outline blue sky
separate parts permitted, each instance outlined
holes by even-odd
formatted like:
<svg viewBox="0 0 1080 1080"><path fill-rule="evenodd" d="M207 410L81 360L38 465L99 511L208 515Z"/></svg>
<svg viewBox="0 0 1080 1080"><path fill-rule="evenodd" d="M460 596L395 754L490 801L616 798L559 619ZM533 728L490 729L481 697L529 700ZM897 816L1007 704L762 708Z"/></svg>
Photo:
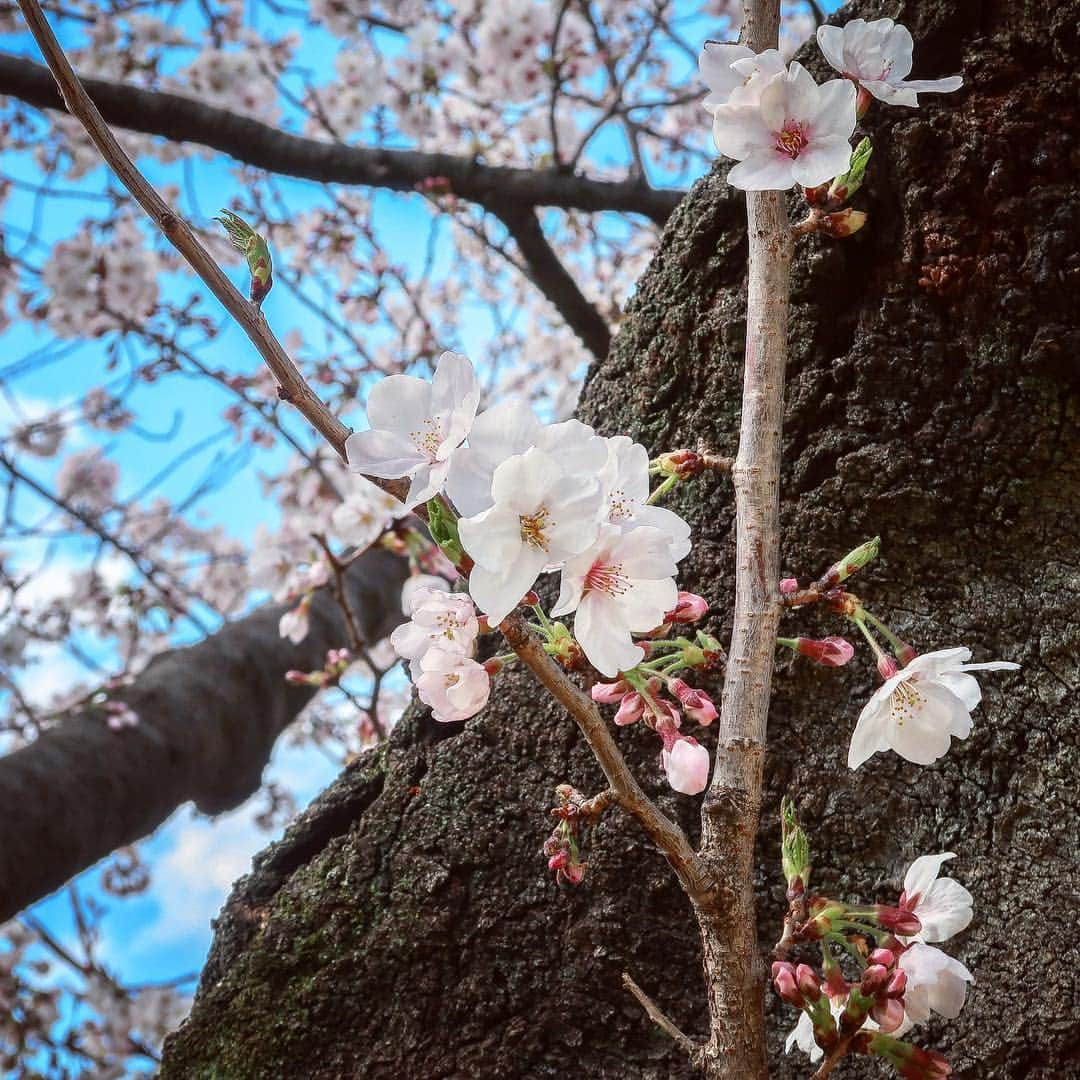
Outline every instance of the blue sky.
<svg viewBox="0 0 1080 1080"><path fill-rule="evenodd" d="M110 909L103 925L101 956L123 980L136 983L161 980L200 969L210 940L210 922L226 896L231 882L247 870L251 856L272 838L253 824L255 809L251 804L211 822L184 806L140 848L155 872L151 889L137 897L119 900L101 892L99 867L80 876L80 888ZM130 402L145 433L100 439L122 471L121 496L130 495L148 483L178 446L191 446L216 433L228 396L200 381L171 378L166 393L157 385L138 387ZM29 412L76 406L88 389L109 380L107 341L57 342L47 328L17 321L0 338L0 374ZM199 525L221 524L236 538L250 540L258 523L276 521L276 508L263 495L255 471L278 472L289 458L284 449L243 451L226 434L161 481L160 492L176 502L183 498L215 462L227 470L223 484L200 500L194 519ZM201 226L239 190L234 163L217 156L183 168L144 161L145 170L157 184L179 183L181 210ZM31 191L15 188L1 214L10 254L22 254L21 223L35 221L44 245L73 234L81 221L101 215L108 206L97 199L52 198L41 215ZM415 237L428 229L430 214L420 198L382 193L375 195L380 236L399 260L417 271L424 255ZM266 774L293 790L302 806L331 780L337 769L317 750L291 748L282 741ZM278 286L263 307L280 337L294 329L318 342L325 330L287 289ZM202 355L209 364L251 374L261 362L241 333L230 325ZM324 33L305 34L298 62L315 70L329 70L336 42ZM34 911L63 941L73 936L68 902L62 893L35 906ZM33 185L41 176L29 154L0 152L0 174ZM293 208L317 206L323 197L318 185L283 179L281 186ZM30 680L55 687L76 673L70 662L54 657L30 673ZM476 313L463 323L462 342L447 343L468 350L479 345L490 326L486 316ZM111 182L102 168L77 181L57 181L62 188L100 194ZM169 274L162 289L176 301L200 291L190 274ZM86 555L74 541L54 568L52 587L63 588L65 575ZM17 375L14 365L35 351L56 352L57 361ZM25 35L0 38L1 49L37 57L33 42ZM41 545L8 543L4 546L28 559L37 555ZM616 162L624 155L616 137L599 149ZM12 404L0 396L0 431L12 421ZM50 462L33 462L35 474L48 482L56 466ZM27 246L24 255L39 262L45 249ZM221 310L210 300L203 307L217 319ZM237 266L233 279L243 286L246 277ZM267 11L262 11L262 29L271 29ZM96 655L106 667L110 658L98 648ZM707 21L701 20L700 37L710 33Z"/></svg>

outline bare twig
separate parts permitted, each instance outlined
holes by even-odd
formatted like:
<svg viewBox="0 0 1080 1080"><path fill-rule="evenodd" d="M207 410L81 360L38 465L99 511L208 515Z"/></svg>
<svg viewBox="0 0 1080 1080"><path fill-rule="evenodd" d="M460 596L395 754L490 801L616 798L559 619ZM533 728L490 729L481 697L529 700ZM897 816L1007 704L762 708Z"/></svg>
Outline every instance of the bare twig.
<svg viewBox="0 0 1080 1080"><path fill-rule="evenodd" d="M173 210L142 175L115 138L79 80L47 21L37 0L19 0L20 7L55 79L68 111L81 122L95 146L126 188L241 327L255 346L278 382L280 397L297 408L342 457L349 431L311 390L290 358L270 330L263 315L234 286L182 217ZM379 484L388 490L387 481Z"/></svg>
<svg viewBox="0 0 1080 1080"><path fill-rule="evenodd" d="M634 996L652 1021L674 1041L690 1058L692 1062L696 1064L702 1050L698 1043L683 1032L668 1018L632 978L629 973L624 971L622 977L623 986Z"/></svg>

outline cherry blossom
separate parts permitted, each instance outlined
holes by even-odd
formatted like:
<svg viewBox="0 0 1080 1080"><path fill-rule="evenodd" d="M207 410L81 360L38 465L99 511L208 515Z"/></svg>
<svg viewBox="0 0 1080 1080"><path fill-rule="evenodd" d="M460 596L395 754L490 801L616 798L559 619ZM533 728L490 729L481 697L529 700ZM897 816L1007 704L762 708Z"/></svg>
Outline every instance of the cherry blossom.
<svg viewBox="0 0 1080 1080"><path fill-rule="evenodd" d="M419 663L421 669L414 682L420 699L432 709L435 720L442 722L464 721L481 711L486 704L490 693L490 677L482 665L458 652L434 646L426 651Z"/></svg>
<svg viewBox="0 0 1080 1080"><path fill-rule="evenodd" d="M411 600L411 620L396 628L390 636L390 641L398 655L409 660L422 660L429 649L438 648L445 652L466 656L470 653L479 631L475 608L469 596L459 593L452 593L439 588L423 588L413 593Z"/></svg>
<svg viewBox="0 0 1080 1080"><path fill-rule="evenodd" d="M733 103L714 107L713 137L719 152L740 162L729 172L728 183L744 190L784 190L798 183L811 188L845 172L851 157L850 140L856 122L854 85L846 80L834 80L819 87L801 65L793 61L787 71L769 79L755 104Z"/></svg>
<svg viewBox="0 0 1080 1080"><path fill-rule="evenodd" d="M715 113L717 106L729 104L755 104L763 88L773 76L786 71L786 64L780 51L770 49L756 55L748 46L712 41L706 41L699 56L699 74L711 91L701 104L709 113Z"/></svg>
<svg viewBox="0 0 1080 1080"><path fill-rule="evenodd" d="M119 478L119 468L116 463L105 458L100 448L72 453L64 460L57 473L56 482L57 494L88 513L100 514L111 506L115 499L115 491Z"/></svg>
<svg viewBox="0 0 1080 1080"><path fill-rule="evenodd" d="M610 676L637 666L644 657L644 650L632 642L631 634L647 632L660 624L677 601L678 591L674 578L676 567L670 553L670 541L665 533L648 525L624 533L610 525L604 525L593 547L567 562L563 569L560 595L552 613L557 616L575 612L575 635L591 663L604 675Z"/></svg>
<svg viewBox="0 0 1080 1080"><path fill-rule="evenodd" d="M376 540L392 519L405 513L405 507L395 498L362 477L357 477L355 487L332 512L331 521L333 532L342 541L357 549L364 549Z"/></svg>
<svg viewBox="0 0 1080 1080"><path fill-rule="evenodd" d="M650 486L649 473L649 456L645 447L624 436L614 436L606 440L608 457L600 480L605 492L607 521L624 529L649 526L659 529L667 535L672 559L677 562L686 556L691 548L691 527L677 514L666 508L647 504Z"/></svg>
<svg viewBox="0 0 1080 1080"><path fill-rule="evenodd" d="M558 459L534 446L523 454L512 457L495 468L491 489L494 505L487 510L458 522L463 548L475 562L469 581L470 594L493 625L503 620L523 598L546 566L556 566L587 549L597 537L602 494L597 479L567 471Z"/></svg>
<svg viewBox="0 0 1080 1080"><path fill-rule="evenodd" d="M441 489L449 469L451 456L468 435L479 401L480 391L471 362L459 354L444 352L440 357L432 382L406 375L391 375L377 383L368 397L366 412L371 429L351 434L345 444L349 467L354 471L382 478L411 477L411 484L405 503L409 509L432 497Z"/></svg>
<svg viewBox="0 0 1080 1080"><path fill-rule="evenodd" d="M911 1026L927 1021L933 1011L951 1020L958 1017L966 1000L967 984L974 981L974 977L962 963L936 947L916 941L906 949L899 959L898 967L906 975L907 983L903 998L906 1021L897 1032L901 1034Z"/></svg>
<svg viewBox="0 0 1080 1080"><path fill-rule="evenodd" d="M970 648L961 647L936 651L916 657L908 665L885 681L862 710L850 743L848 762L850 768L856 769L875 753L890 749L916 764L929 765L948 752L951 737L966 738L972 727L971 712L981 701L981 691L977 681L969 672L979 670L1017 670L1019 665L1011 662L967 663L971 656Z"/></svg>
<svg viewBox="0 0 1080 1080"><path fill-rule="evenodd" d="M673 790L689 795L695 795L704 790L708 783L711 764L708 750L691 737L679 735L675 740L669 750L666 746L662 751L662 763L669 783Z"/></svg>
<svg viewBox="0 0 1080 1080"><path fill-rule="evenodd" d="M480 414L473 423L467 445L454 454L447 479L447 494L461 513L470 517L492 506L492 480L496 467L509 458L535 447L556 456L567 470L585 475L594 474L604 466L608 452L605 441L596 435L592 428L574 419L551 425L543 425L528 405L516 398L509 398Z"/></svg>
<svg viewBox="0 0 1080 1080"><path fill-rule="evenodd" d="M913 39L907 28L886 17L869 22L861 18L851 20L842 26L821 25L817 31L818 44L830 65L844 76L857 82L876 98L888 104L918 107L918 93L946 93L958 90L964 84L961 75L933 80L907 80L913 61Z"/></svg>
<svg viewBox="0 0 1080 1080"><path fill-rule="evenodd" d="M911 940L922 942L945 941L966 928L973 918L973 899L969 891L952 878L938 878L943 863L956 857L954 853L948 852L942 854L921 856L913 861L904 878L904 890L898 906L914 912L923 927Z"/></svg>

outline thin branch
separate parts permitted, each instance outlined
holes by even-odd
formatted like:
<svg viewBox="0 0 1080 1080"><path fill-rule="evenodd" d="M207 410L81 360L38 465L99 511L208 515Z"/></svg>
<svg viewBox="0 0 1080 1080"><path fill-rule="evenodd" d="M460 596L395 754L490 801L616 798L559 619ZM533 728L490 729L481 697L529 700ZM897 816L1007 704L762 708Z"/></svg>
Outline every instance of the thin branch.
<svg viewBox="0 0 1080 1080"><path fill-rule="evenodd" d="M779 613L779 492L784 391L793 242L783 192L748 192L746 200L749 248L745 355L739 448L731 472L736 502L735 604L713 775L702 809L701 857L712 867L731 898L720 919L699 912L711 1025L710 1040L705 1052L711 1066L710 1076L749 1080L767 1076L764 1013L765 970L757 946L753 881L755 840L760 813L767 724ZM777 45L780 0L744 0L744 42L757 53Z"/></svg>
<svg viewBox="0 0 1080 1080"><path fill-rule="evenodd" d="M674 1041L690 1058L692 1063L697 1063L701 1049L698 1043L679 1029L659 1008L631 977L629 973L624 971L622 977L623 986L634 996L652 1021Z"/></svg>
<svg viewBox="0 0 1080 1080"><path fill-rule="evenodd" d="M54 76L68 111L81 122L95 146L126 188L246 333L279 383L279 395L299 410L340 455L344 458L344 444L349 432L310 388L291 359L271 332L262 313L237 290L182 217L173 210L142 175L115 138L76 75L36 0L19 0L25 19ZM380 485L391 491L384 480Z"/></svg>
<svg viewBox="0 0 1080 1080"><path fill-rule="evenodd" d="M375 186L397 191L412 191L430 177L446 178L456 196L483 204L491 198L508 197L525 206L549 206L593 212L610 211L641 214L663 225L686 191L654 188L640 178L617 181L600 180L557 168L539 169L487 165L468 156L373 147L349 146L293 135L256 120L178 94L148 90L102 79L88 78L84 83L107 121L128 130L164 137L172 141L196 143L221 152L241 162L275 173L326 183ZM0 53L0 95L9 95L40 108L57 109L63 107L47 68L23 58ZM28 5L19 0L25 14ZM46 53L50 69L53 59Z"/></svg>

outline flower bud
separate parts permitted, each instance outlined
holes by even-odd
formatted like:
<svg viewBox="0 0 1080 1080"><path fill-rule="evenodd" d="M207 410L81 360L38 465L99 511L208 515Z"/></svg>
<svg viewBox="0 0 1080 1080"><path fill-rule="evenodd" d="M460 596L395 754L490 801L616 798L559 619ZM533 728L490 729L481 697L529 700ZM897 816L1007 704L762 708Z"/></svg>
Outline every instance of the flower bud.
<svg viewBox="0 0 1080 1080"><path fill-rule="evenodd" d="M918 656L917 651L911 646L901 641L896 647L895 652L898 661L901 667L905 667L914 659Z"/></svg>
<svg viewBox="0 0 1080 1080"><path fill-rule="evenodd" d="M779 586L779 591L781 596L789 596L799 592L799 584L796 578L785 578L780 581Z"/></svg>
<svg viewBox="0 0 1080 1080"><path fill-rule="evenodd" d="M880 1028L882 1032L889 1033L897 1030L903 1022L905 1017L905 1010L903 1005L900 1001L893 999L876 1000L870 1011L869 1016Z"/></svg>
<svg viewBox="0 0 1080 1080"><path fill-rule="evenodd" d="M673 678L668 687L676 697L689 717L703 726L709 725L718 715L716 707L709 695L698 689L691 687L681 679Z"/></svg>
<svg viewBox="0 0 1080 1080"><path fill-rule="evenodd" d="M816 1002L822 994L821 982L813 968L806 964L799 964L795 970L797 986L806 999L811 1002Z"/></svg>
<svg viewBox="0 0 1080 1080"><path fill-rule="evenodd" d="M663 475L684 478L701 472L705 467L705 463L701 454L689 449L680 449L661 454L656 460L659 470Z"/></svg>
<svg viewBox="0 0 1080 1080"><path fill-rule="evenodd" d="M775 962L772 967L773 984L778 994L785 1002L801 1009L805 1003L802 993L798 989L795 972L793 965L787 962Z"/></svg>
<svg viewBox="0 0 1080 1080"><path fill-rule="evenodd" d="M886 987L885 992L887 996L897 998L902 997L906 989L907 981L907 973L900 968L893 973Z"/></svg>
<svg viewBox="0 0 1080 1080"><path fill-rule="evenodd" d="M875 948L869 955L868 959L871 964L881 965L891 969L894 965L896 960L896 956L891 950L883 948Z"/></svg>
<svg viewBox="0 0 1080 1080"><path fill-rule="evenodd" d="M827 588L831 588L845 581L850 576L870 563L878 555L880 548L880 537L876 537L860 545L828 569L822 579L822 583Z"/></svg>
<svg viewBox="0 0 1080 1080"><path fill-rule="evenodd" d="M501 671L504 666L504 662L497 658L491 658L483 662L483 667L486 673L490 676L495 676Z"/></svg>
<svg viewBox="0 0 1080 1080"><path fill-rule="evenodd" d="M889 979L889 971L884 965L876 964L871 964L863 972L859 988L861 993L866 996L874 997L886 987Z"/></svg>
<svg viewBox="0 0 1080 1080"><path fill-rule="evenodd" d="M622 701L625 696L630 692L630 687L624 680L620 679L611 683L595 683L589 692L594 701L605 704L614 704Z"/></svg>
<svg viewBox="0 0 1080 1080"><path fill-rule="evenodd" d="M614 724L621 726L625 726L640 720L644 711L645 702L640 694L635 691L627 694L623 697L614 718Z"/></svg>
<svg viewBox="0 0 1080 1080"><path fill-rule="evenodd" d="M689 624L700 620L709 610L707 601L701 596L687 592L679 591L678 600L675 608L665 616L664 621L671 623Z"/></svg>
<svg viewBox="0 0 1080 1080"><path fill-rule="evenodd" d="M847 664L852 658L854 654L854 647L844 638L837 636L829 636L821 640L800 637L796 639L795 651L804 656L824 666L837 667Z"/></svg>

